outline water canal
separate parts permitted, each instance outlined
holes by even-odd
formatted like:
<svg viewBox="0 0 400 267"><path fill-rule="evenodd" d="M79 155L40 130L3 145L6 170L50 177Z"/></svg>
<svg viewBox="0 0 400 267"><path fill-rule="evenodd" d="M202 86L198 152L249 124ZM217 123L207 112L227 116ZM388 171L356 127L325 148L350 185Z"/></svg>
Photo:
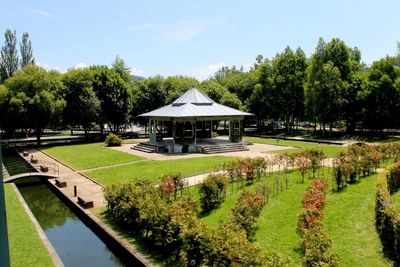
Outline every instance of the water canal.
<svg viewBox="0 0 400 267"><path fill-rule="evenodd" d="M51 243L65 266L124 266L117 256L110 250L102 240L85 225L57 195L53 192L49 186L37 177L29 177L16 183L17 187ZM15 158L11 161L22 159ZM24 170L19 170L20 174ZM14 170L12 174L16 174Z"/></svg>

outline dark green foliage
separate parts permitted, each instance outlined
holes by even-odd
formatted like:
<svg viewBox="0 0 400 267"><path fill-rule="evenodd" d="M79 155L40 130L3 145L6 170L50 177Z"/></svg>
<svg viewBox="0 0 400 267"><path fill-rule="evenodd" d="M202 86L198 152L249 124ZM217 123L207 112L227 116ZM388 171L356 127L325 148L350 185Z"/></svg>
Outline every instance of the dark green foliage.
<svg viewBox="0 0 400 267"><path fill-rule="evenodd" d="M24 32L22 38L22 40L20 44L21 59L20 62L21 68L23 68L27 65L32 64L36 63L35 62L33 55L32 44L30 39L29 38L29 34L26 32Z"/></svg>
<svg viewBox="0 0 400 267"><path fill-rule="evenodd" d="M14 30L7 29L4 34L5 40L5 45L1 48L0 57L0 81L3 82L8 78L14 75L14 73L18 70L19 66L19 61L17 49L16 31Z"/></svg>
<svg viewBox="0 0 400 267"><path fill-rule="evenodd" d="M93 79L93 89L97 96L100 102L101 110L99 121L102 123L107 123L115 134L118 132L120 127L128 122L131 106L131 100L126 82L121 77L121 75L105 66L92 66L90 69Z"/></svg>
<svg viewBox="0 0 400 267"><path fill-rule="evenodd" d="M107 135L105 142L106 146L110 147L115 146L121 146L122 140L118 135L111 133Z"/></svg>
<svg viewBox="0 0 400 267"><path fill-rule="evenodd" d="M387 173L381 173L378 177L376 197L375 206L375 225L383 246L383 251L388 258L395 260L398 264L400 261L400 220L398 211L393 202L390 196L386 177Z"/></svg>
<svg viewBox="0 0 400 267"><path fill-rule="evenodd" d="M400 187L400 164L396 164L389 168L387 175L387 181L389 193L392 194L396 192L397 192Z"/></svg>
<svg viewBox="0 0 400 267"><path fill-rule="evenodd" d="M200 185L199 190L201 207L204 211L208 211L214 208L222 202L224 198L226 192L226 188L227 180L226 176L221 174L209 174L206 178Z"/></svg>

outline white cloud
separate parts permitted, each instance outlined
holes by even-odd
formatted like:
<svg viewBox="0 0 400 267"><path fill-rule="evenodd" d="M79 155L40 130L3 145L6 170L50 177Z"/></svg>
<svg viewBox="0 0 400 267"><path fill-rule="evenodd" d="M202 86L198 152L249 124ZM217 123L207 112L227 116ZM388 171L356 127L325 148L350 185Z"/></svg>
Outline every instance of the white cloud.
<svg viewBox="0 0 400 267"><path fill-rule="evenodd" d="M54 65L49 65L49 64L37 61L35 63L36 65L41 67L47 70L55 70L61 73L65 73L66 71L66 69L62 69L62 68L56 65L52 66Z"/></svg>
<svg viewBox="0 0 400 267"><path fill-rule="evenodd" d="M139 76L143 76L144 72L143 70L135 68L131 69L131 75Z"/></svg>
<svg viewBox="0 0 400 267"><path fill-rule="evenodd" d="M74 68L77 69L82 69L87 67L89 66L85 63L79 63L75 65Z"/></svg>
<svg viewBox="0 0 400 267"><path fill-rule="evenodd" d="M154 40L173 44L181 43L192 39L205 33L211 30L222 29L228 27L228 24L226 20L222 18L214 18L216 19L200 20L183 20L165 24L153 23L146 23L139 25L132 25L127 27L127 30L133 32L145 31L149 32L154 35Z"/></svg>
<svg viewBox="0 0 400 267"><path fill-rule="evenodd" d="M206 65L208 66L202 66L194 68L188 71L184 71L185 74L187 75L194 76L200 80L204 80L210 78L213 74L226 65L223 61L217 63Z"/></svg>
<svg viewBox="0 0 400 267"><path fill-rule="evenodd" d="M31 9L31 13L32 12L39 15L51 18L58 18L60 17L52 13L39 9Z"/></svg>

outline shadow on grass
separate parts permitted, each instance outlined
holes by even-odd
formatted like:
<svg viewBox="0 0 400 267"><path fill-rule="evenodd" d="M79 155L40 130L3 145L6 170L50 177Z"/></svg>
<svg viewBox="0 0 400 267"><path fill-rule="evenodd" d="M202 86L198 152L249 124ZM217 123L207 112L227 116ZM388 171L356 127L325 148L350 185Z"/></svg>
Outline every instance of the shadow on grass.
<svg viewBox="0 0 400 267"><path fill-rule="evenodd" d="M95 214L101 219L101 221L107 225L126 241L130 244L134 246L136 250L142 254L154 264L158 266L167 266L178 267L182 266L179 262L171 260L170 255L165 251L159 247L155 246L147 239L140 233L133 232L126 228L119 225L105 209Z"/></svg>

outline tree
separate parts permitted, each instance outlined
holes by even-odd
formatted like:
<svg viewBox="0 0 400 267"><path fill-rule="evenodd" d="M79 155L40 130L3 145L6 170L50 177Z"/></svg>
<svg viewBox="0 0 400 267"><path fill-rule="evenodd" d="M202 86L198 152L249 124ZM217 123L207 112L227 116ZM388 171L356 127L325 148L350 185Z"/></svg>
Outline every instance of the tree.
<svg viewBox="0 0 400 267"><path fill-rule="evenodd" d="M23 68L29 64L34 64L35 60L34 61L32 46L31 41L29 38L29 34L26 32L24 32L22 37L22 41L20 44L21 60L20 64L22 69Z"/></svg>
<svg viewBox="0 0 400 267"><path fill-rule="evenodd" d="M63 123L71 127L71 135L72 133L72 127L78 125L82 126L86 135L93 123L97 122L100 110L100 102L93 90L93 79L91 71L88 69L72 69L62 76L63 86L62 95L66 102L66 106L63 112Z"/></svg>
<svg viewBox="0 0 400 267"><path fill-rule="evenodd" d="M118 133L120 127L128 122L131 106L131 98L129 94L128 87L126 83L119 74L105 66L94 66L90 67L93 77L93 89L99 99L101 108L101 115L99 116L100 124L107 123L114 133Z"/></svg>
<svg viewBox="0 0 400 267"><path fill-rule="evenodd" d="M21 128L32 128L36 134L38 145L40 145L40 138L45 128L53 121L57 121L65 105L65 101L60 96L60 91L62 86L60 74L56 72L49 72L37 66L31 65L27 65L24 69L5 81L5 86L9 89L10 97L9 105L18 107L13 112L24 118L22 122L19 126Z"/></svg>
<svg viewBox="0 0 400 267"><path fill-rule="evenodd" d="M258 66L255 72L256 77L257 81L253 91L249 98L246 102L246 105L251 112L256 115L257 120L259 127L263 126L262 124L265 119L272 119L276 118L277 113L275 109L276 105L274 105L273 82L271 77L272 69L270 61L267 58L263 63Z"/></svg>
<svg viewBox="0 0 400 267"><path fill-rule="evenodd" d="M399 83L395 83L400 76L400 72L398 68L394 66L394 58L387 57L375 62L374 62L369 70L368 79L364 87L362 92L360 92L360 98L363 104L362 117L363 126L370 129L379 130L382 135L383 128L391 128L396 126L396 121L392 118L398 118L399 114L398 110L400 97L400 90Z"/></svg>
<svg viewBox="0 0 400 267"><path fill-rule="evenodd" d="M18 69L19 65L19 61L17 48L16 31L14 30L7 29L4 35L5 37L5 43L1 50L0 55L0 80L3 81L12 76Z"/></svg>
<svg viewBox="0 0 400 267"><path fill-rule="evenodd" d="M124 60L117 55L113 63L112 64L112 68L110 68L120 75L123 80L128 84L132 83L132 78L130 68L125 64Z"/></svg>
<svg viewBox="0 0 400 267"><path fill-rule="evenodd" d="M201 83L200 87L202 91L206 94L213 100L216 102L233 108L240 109L242 108L242 103L238 97L234 94L230 92L223 86L216 82L212 80L206 80Z"/></svg>
<svg viewBox="0 0 400 267"><path fill-rule="evenodd" d="M293 124L295 119L299 119L303 116L304 94L304 85L306 65L306 58L304 53L299 47L295 53L288 46L282 53L276 55L272 62L272 79L274 88L274 92L276 100L275 105L277 105L277 110L279 110L279 116L285 123L285 129L288 133L291 124Z"/></svg>

